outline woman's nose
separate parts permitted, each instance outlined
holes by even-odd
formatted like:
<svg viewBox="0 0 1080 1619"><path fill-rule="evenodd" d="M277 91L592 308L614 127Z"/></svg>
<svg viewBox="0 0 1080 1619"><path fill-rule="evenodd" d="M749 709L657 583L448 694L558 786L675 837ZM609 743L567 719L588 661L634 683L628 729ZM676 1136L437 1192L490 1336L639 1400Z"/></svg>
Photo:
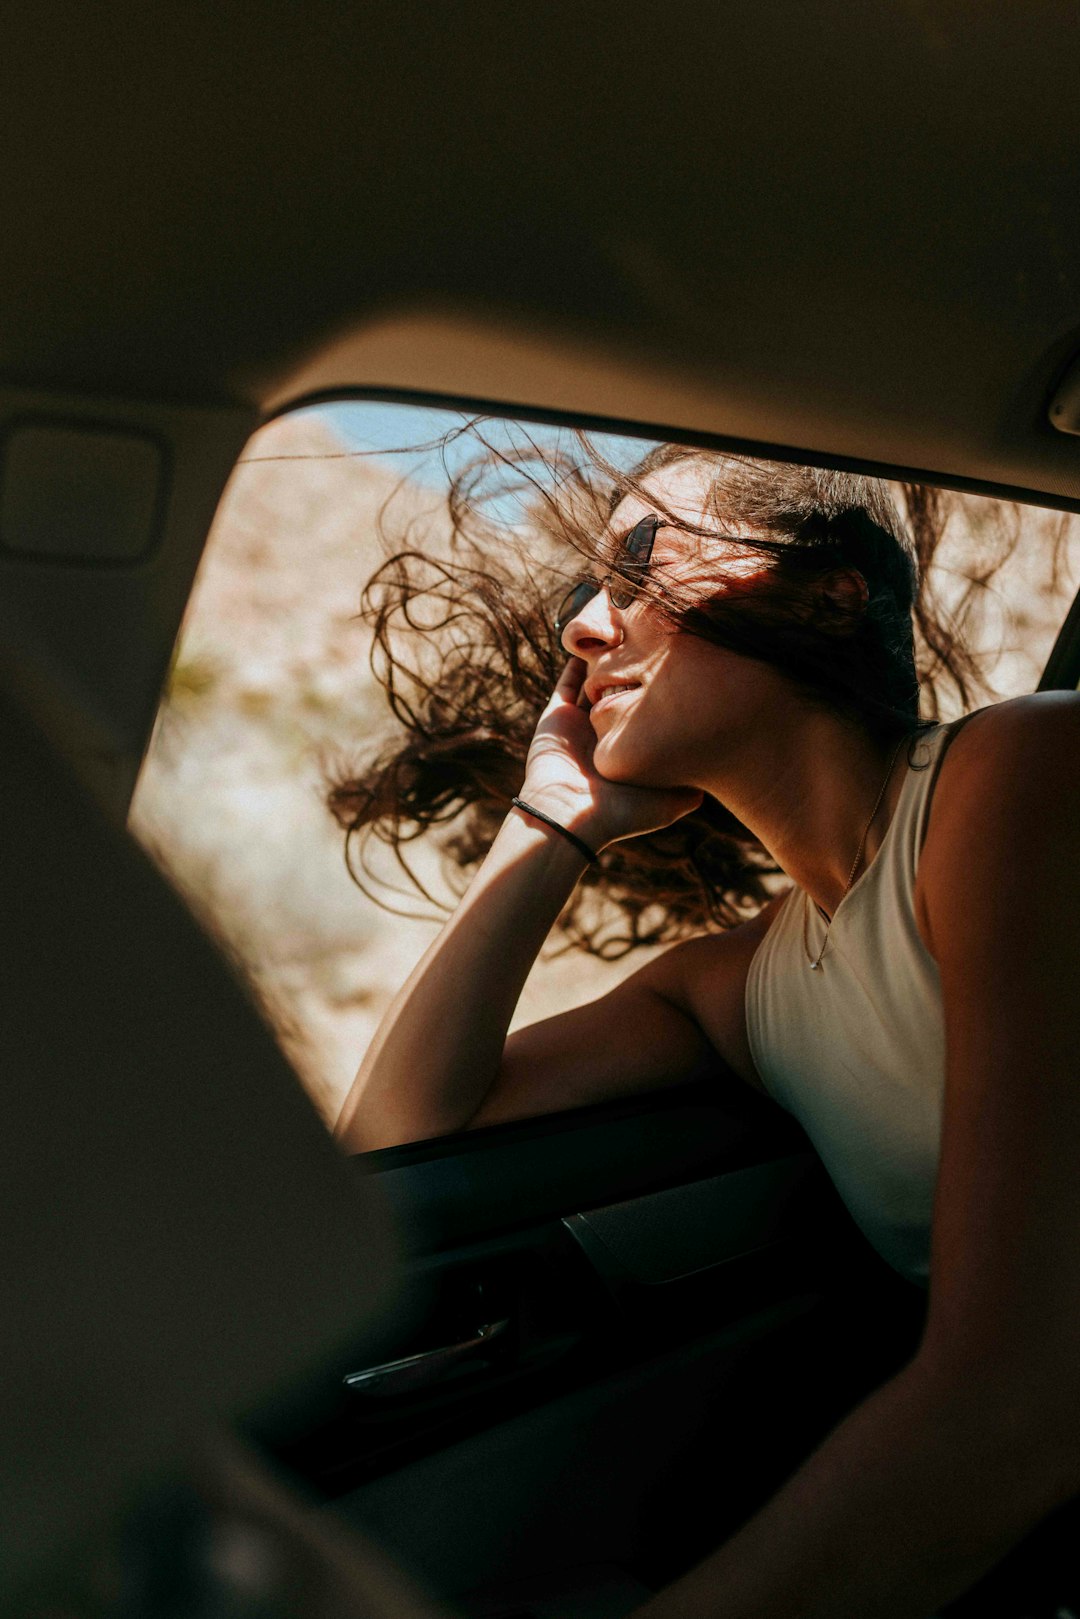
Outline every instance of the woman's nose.
<svg viewBox="0 0 1080 1619"><path fill-rule="evenodd" d="M581 656L584 648L616 644L623 638L621 614L611 602L608 590L605 585L599 589L576 615L566 624L561 637L563 648L571 655Z"/></svg>

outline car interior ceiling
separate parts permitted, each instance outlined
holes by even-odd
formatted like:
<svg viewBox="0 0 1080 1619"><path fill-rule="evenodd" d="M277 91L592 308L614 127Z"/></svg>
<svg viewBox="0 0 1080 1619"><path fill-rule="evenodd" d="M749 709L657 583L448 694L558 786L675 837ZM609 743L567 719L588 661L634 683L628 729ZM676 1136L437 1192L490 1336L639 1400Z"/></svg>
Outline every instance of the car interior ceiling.
<svg viewBox="0 0 1080 1619"><path fill-rule="evenodd" d="M1079 511L1080 127L1053 110L1074 104L1076 71L1050 3L986 15L975 30L961 1L853 13L840 0L711 16L665 33L638 3L588 31L559 4L529 16L529 68L499 6L433 9L418 36L391 7L366 8L362 23L322 1L304 8L89 8L66 3L5 22L4 115L15 137L0 172L6 233L0 252L0 735L4 761L3 984L13 1111L4 1269L18 1307L5 1313L1 1594L6 1601L178 1474L199 1473L215 1434L237 1432L269 1471L245 1499L373 1612L421 1615L433 1599L475 1616L614 1619L702 1555L759 1503L838 1416L912 1351L923 1305L855 1236L803 1137L769 1105L694 1087L343 1160L228 965L123 829L202 547L233 465L258 423L305 401L334 396L423 399L785 454ZM1080 678L1080 607L1071 611L1043 683L1075 688ZM248 1463L222 1464L227 1496Z"/></svg>

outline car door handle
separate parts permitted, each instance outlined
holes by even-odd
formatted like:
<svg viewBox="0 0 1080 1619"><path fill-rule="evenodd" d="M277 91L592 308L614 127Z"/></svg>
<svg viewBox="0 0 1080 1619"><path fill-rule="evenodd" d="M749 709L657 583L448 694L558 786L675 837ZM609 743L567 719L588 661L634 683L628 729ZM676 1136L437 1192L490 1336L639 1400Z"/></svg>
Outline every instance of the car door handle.
<svg viewBox="0 0 1080 1619"><path fill-rule="evenodd" d="M475 1369L470 1363L476 1354L506 1330L510 1321L505 1318L479 1326L475 1336L461 1342L422 1352L348 1374L343 1378L344 1386L352 1392L366 1395L390 1395L424 1387L455 1375Z"/></svg>

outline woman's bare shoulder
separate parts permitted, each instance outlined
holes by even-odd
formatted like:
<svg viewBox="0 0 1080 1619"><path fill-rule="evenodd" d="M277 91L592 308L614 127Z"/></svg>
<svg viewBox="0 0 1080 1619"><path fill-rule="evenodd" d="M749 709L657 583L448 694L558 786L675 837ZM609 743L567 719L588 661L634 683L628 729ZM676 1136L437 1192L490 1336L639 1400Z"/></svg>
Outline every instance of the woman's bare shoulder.
<svg viewBox="0 0 1080 1619"><path fill-rule="evenodd" d="M1080 691L1045 691L1004 700L975 712L962 721L954 738L947 748L940 775L942 786L950 779L955 781L981 768L996 768L1021 756L1034 757L1061 744L1074 744L1080 728Z"/></svg>
<svg viewBox="0 0 1080 1619"><path fill-rule="evenodd" d="M979 868L990 882L1007 866L1033 858L1042 844L1056 845L1074 816L1080 785L1080 693L1046 692L1010 699L978 711L963 723L944 754L932 802L916 885L916 912L923 937L932 951L934 901L948 900L967 868Z"/></svg>
<svg viewBox="0 0 1080 1619"><path fill-rule="evenodd" d="M769 901L753 918L721 933L697 936L672 947L654 962L660 991L694 1019L712 1045L741 1077L760 1089L747 1039L744 1002L746 982L751 960L787 898L786 892Z"/></svg>
<svg viewBox="0 0 1080 1619"><path fill-rule="evenodd" d="M1018 772L1024 772L1027 788L1049 783L1049 769L1055 772L1078 759L1077 744L1080 740L1080 693L1076 691L1036 691L1029 696L1010 698L975 712L961 723L942 759L929 820L928 843L936 822L944 821L947 806L962 798L990 792L1004 784L1015 784ZM1030 780L1030 771L1036 771L1036 780Z"/></svg>
<svg viewBox="0 0 1080 1619"><path fill-rule="evenodd" d="M770 900L755 915L744 922L720 932L698 935L674 945L656 960L664 962L673 982L681 981L688 984L698 977L722 965L731 967L737 962L744 962L746 966L778 914L788 896L788 890Z"/></svg>

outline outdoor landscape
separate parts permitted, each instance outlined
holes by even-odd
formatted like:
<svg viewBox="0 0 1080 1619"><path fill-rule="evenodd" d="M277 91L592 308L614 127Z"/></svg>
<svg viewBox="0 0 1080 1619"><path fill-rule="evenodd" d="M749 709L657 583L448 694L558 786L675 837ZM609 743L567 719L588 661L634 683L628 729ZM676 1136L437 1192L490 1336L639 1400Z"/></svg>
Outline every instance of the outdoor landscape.
<svg viewBox="0 0 1080 1619"><path fill-rule="evenodd" d="M321 1115L331 1124L381 1015L443 922L417 894L394 899L413 919L390 914L361 893L346 873L342 833L324 805L327 772L370 755L392 721L368 665L369 637L356 617L361 588L379 560L380 514L389 506L393 528L408 520L437 547L445 532L443 491L429 474L408 479L399 458L355 453L338 414L307 412L270 423L252 439L230 482L213 526L131 812L132 828L226 947L258 997ZM1075 521L1065 546L1052 545L1058 515L1026 513L1022 543L981 600L972 631L986 656L991 696L1032 690L1080 575L1080 538ZM572 953L539 962L523 992L512 1028L595 997L648 958L641 950L613 964ZM952 522L935 584L948 599L962 587L951 571L959 548L982 536L987 558L1002 544L990 502L968 500ZM438 850L421 842L413 846L414 865L424 882L440 893ZM384 876L400 889L403 881L387 860Z"/></svg>

